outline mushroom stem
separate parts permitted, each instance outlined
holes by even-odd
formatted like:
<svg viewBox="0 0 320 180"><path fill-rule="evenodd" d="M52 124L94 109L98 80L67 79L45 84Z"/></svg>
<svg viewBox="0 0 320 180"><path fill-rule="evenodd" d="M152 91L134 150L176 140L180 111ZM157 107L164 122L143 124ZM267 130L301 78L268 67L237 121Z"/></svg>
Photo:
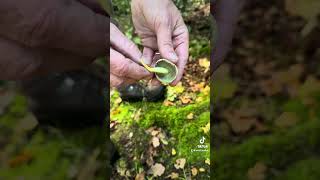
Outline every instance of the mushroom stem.
<svg viewBox="0 0 320 180"><path fill-rule="evenodd" d="M168 74L169 72L169 70L165 68L161 67L157 67L153 68L148 66L148 65L144 63L143 58L141 58L140 61L143 66L150 72L164 74Z"/></svg>

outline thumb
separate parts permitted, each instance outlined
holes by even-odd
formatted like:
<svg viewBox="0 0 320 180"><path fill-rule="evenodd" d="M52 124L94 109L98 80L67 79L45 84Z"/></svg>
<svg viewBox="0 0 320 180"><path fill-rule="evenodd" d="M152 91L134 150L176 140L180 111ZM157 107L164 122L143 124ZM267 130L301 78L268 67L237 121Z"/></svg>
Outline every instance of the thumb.
<svg viewBox="0 0 320 180"><path fill-rule="evenodd" d="M157 38L158 48L160 53L162 57L171 61L174 63L177 63L178 61L178 57L174 50L172 39L172 32L170 27L168 26L163 25L157 30L156 35L157 33Z"/></svg>

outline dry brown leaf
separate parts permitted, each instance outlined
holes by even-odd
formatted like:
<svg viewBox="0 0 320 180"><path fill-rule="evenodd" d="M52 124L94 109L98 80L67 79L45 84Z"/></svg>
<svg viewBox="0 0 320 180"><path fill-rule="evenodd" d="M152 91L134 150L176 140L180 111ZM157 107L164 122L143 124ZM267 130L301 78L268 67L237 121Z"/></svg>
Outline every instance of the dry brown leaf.
<svg viewBox="0 0 320 180"><path fill-rule="evenodd" d="M184 169L186 163L186 159L184 158L179 158L181 159L177 159L175 164L174 165L176 169Z"/></svg>
<svg viewBox="0 0 320 180"><path fill-rule="evenodd" d="M196 176L198 173L198 169L194 167L191 169L192 176Z"/></svg>
<svg viewBox="0 0 320 180"><path fill-rule="evenodd" d="M210 159L207 158L205 161L206 164L210 165Z"/></svg>
<svg viewBox="0 0 320 180"><path fill-rule="evenodd" d="M168 176L166 178L174 179L178 179L179 178L179 174L175 172L173 172Z"/></svg>
<svg viewBox="0 0 320 180"><path fill-rule="evenodd" d="M200 59L199 60L199 65L204 68L205 68L205 73L209 71L210 69L210 60L209 62L208 58L202 58Z"/></svg>
<svg viewBox="0 0 320 180"><path fill-rule="evenodd" d="M144 172L137 174L135 178L135 180L145 180L145 172Z"/></svg>
<svg viewBox="0 0 320 180"><path fill-rule="evenodd" d="M205 134L209 133L210 131L210 122L205 125L207 126L201 127L201 128Z"/></svg>
<svg viewBox="0 0 320 180"><path fill-rule="evenodd" d="M161 164L159 163L154 164L151 168L151 171L153 175L157 177L157 176L161 176L163 175L165 171L165 167Z"/></svg>
<svg viewBox="0 0 320 180"><path fill-rule="evenodd" d="M34 157L33 154L29 153L31 152L24 151L20 154L19 154L13 158L9 160L8 165L9 163L9 166L13 168L26 163L30 162L33 158Z"/></svg>
<svg viewBox="0 0 320 180"><path fill-rule="evenodd" d="M183 104L188 104L192 102L192 98L190 96L186 95L182 96L181 95L180 99Z"/></svg>
<svg viewBox="0 0 320 180"><path fill-rule="evenodd" d="M268 96L272 96L277 94L281 92L282 90L282 86L281 82L280 82L274 78L270 78L270 79L263 80L259 82L260 89Z"/></svg>
<svg viewBox="0 0 320 180"><path fill-rule="evenodd" d="M255 126L254 132L259 133L265 133L269 131L269 128L265 125L262 123L258 121L256 121Z"/></svg>
<svg viewBox="0 0 320 180"><path fill-rule="evenodd" d="M152 143L153 147L154 147L156 148L160 146L160 141L158 137L153 137L152 139Z"/></svg>
<svg viewBox="0 0 320 180"><path fill-rule="evenodd" d="M233 132L234 132L238 134L243 134L247 132L252 128L253 128L257 120L256 118L231 118L227 119L227 120L230 125Z"/></svg>
<svg viewBox="0 0 320 180"><path fill-rule="evenodd" d="M165 106L173 106L175 104L173 102L166 100L163 102L164 107Z"/></svg>
<svg viewBox="0 0 320 180"><path fill-rule="evenodd" d="M277 127L284 128L292 127L292 126L296 125L299 120L299 119L296 113L292 112L285 112L281 114L279 118L275 120L275 124Z"/></svg>
<svg viewBox="0 0 320 180"><path fill-rule="evenodd" d="M188 119L190 120L194 118L194 114L193 113L189 113L187 116L187 120Z"/></svg>
<svg viewBox="0 0 320 180"><path fill-rule="evenodd" d="M194 92L198 92L204 89L205 85L205 83L203 82L196 84L192 86L191 85L191 90Z"/></svg>
<svg viewBox="0 0 320 180"><path fill-rule="evenodd" d="M264 180L266 179L266 175L267 167L264 163L260 162L257 162L254 167L253 167L248 170L248 174L247 175L249 180Z"/></svg>
<svg viewBox="0 0 320 180"><path fill-rule="evenodd" d="M161 132L157 130L153 130L151 133L152 136L155 136L159 134Z"/></svg>

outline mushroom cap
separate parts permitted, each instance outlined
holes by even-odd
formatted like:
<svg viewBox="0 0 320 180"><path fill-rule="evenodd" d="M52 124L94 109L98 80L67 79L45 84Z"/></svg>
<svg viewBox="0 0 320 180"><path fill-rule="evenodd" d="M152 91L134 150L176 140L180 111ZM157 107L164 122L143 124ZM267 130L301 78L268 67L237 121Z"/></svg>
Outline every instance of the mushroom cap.
<svg viewBox="0 0 320 180"><path fill-rule="evenodd" d="M172 83L176 78L178 73L178 69L176 65L168 60L164 59L160 59L156 62L155 67L160 67L168 69L169 73L165 74L159 73L155 73L157 79L162 83L166 85Z"/></svg>

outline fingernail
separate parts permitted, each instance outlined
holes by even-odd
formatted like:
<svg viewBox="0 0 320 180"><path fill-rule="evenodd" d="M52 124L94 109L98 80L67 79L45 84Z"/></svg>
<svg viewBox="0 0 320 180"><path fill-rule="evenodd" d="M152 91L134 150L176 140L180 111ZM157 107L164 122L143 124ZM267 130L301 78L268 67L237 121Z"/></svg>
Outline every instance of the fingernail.
<svg viewBox="0 0 320 180"><path fill-rule="evenodd" d="M148 65L150 65L151 61L151 60L144 56L141 57L141 58L144 63Z"/></svg>
<svg viewBox="0 0 320 180"><path fill-rule="evenodd" d="M175 62L179 61L178 60L178 55L177 57L176 53L172 53L174 52L170 53L170 59Z"/></svg>

